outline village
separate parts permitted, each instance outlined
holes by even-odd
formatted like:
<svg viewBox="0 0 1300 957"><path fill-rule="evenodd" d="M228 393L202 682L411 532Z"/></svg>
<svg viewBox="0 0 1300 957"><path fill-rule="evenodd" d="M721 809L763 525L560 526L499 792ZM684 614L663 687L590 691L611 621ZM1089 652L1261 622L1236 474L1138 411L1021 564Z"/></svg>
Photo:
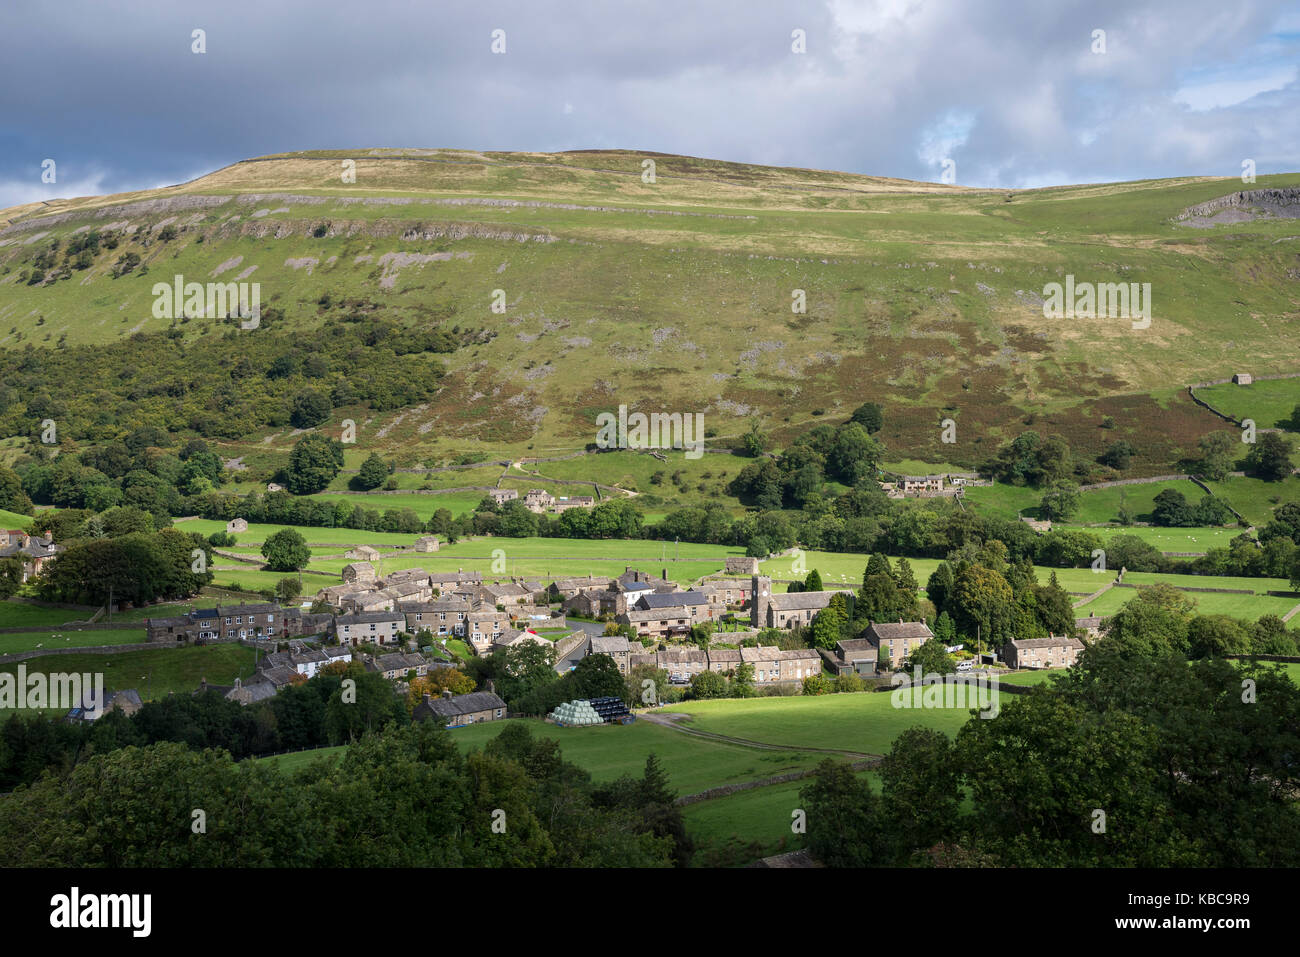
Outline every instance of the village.
<svg viewBox="0 0 1300 957"><path fill-rule="evenodd" d="M773 593L773 578L761 574L757 557L728 556L722 569L683 588L662 570L658 576L629 566L618 577L586 576L542 580L514 577L485 580L480 571L433 572L406 567L381 575L379 550L362 544L351 549L339 583L324 587L298 608L267 602L194 608L184 615L145 619L147 641L175 647L235 641L262 650L253 674L230 685L201 685L245 706L272 696L282 687L314 677L324 666L355 660L401 687L411 678L463 664L446 643L457 639L473 655L482 657L529 642L554 650L554 671L563 676L589 655L607 655L624 677L641 665L665 672L671 685L687 686L703 671L731 677L742 664L750 667L755 687L798 686L815 675L872 677L889 672L935 635L924 621L873 622L861 637L838 641L833 649L763 645L759 637L809 626L837 593L852 597L850 588ZM1011 641L988 659L1012 669L1065 667L1073 664L1084 645L1077 637L1054 637ZM507 717L506 703L488 689L426 702L423 717L436 716L455 726ZM134 688L111 694L106 709L138 710L141 700ZM1099 618L1077 619L1078 633L1095 638L1102 624ZM437 551L437 537L421 535L413 545L415 552Z"/></svg>

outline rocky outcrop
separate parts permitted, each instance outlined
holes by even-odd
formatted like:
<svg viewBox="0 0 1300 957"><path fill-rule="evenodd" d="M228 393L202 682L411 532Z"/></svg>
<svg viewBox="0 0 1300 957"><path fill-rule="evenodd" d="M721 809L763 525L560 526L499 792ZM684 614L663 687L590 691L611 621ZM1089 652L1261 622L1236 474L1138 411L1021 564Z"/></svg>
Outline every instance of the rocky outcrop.
<svg viewBox="0 0 1300 957"><path fill-rule="evenodd" d="M1239 191L1220 198L1186 208L1175 218L1190 225L1203 226L1250 221L1261 218L1300 218L1300 188L1288 187Z"/></svg>

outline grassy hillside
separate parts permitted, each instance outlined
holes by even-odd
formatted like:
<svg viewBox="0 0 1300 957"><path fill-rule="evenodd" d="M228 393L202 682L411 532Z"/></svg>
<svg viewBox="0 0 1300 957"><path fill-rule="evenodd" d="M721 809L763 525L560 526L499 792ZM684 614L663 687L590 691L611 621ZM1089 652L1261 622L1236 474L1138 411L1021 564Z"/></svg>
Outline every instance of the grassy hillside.
<svg viewBox="0 0 1300 957"><path fill-rule="evenodd" d="M161 367L124 370L124 391L159 408L191 387L197 362L236 362L243 342L293 342L301 353L332 321L381 316L409 330L445 332L456 350L433 359L447 374L414 402L339 400L323 430L337 435L344 417L357 422L356 459L376 449L406 468L467 456L481 460L565 454L595 439L595 415L618 407L702 413L712 439L723 444L758 418L780 438L872 399L887 410L882 437L893 459L975 465L1002 439L1027 426L1062 434L1086 456L1123 437L1136 445L1135 471L1156 474L1220 422L1189 401L1179 386L1240 371L1290 372L1296 351L1295 255L1282 220L1196 230L1175 220L1185 207L1236 191L1237 180L1187 179L1006 192L631 152L492 153L452 150L360 150L285 154L242 162L178 187L0 211L0 296L0 348L74 349L166 332L176 344ZM257 282L274 318L251 332L221 318L155 319L153 285L179 274L196 282ZM1150 329L1134 330L1126 319L1045 320L1039 294L1068 273L1083 281L1151 282L1154 307ZM244 435L221 435L223 455L245 458L251 483L280 465L297 434L259 405L253 392ZM93 227L119 240L61 279L31 281L35 261L54 239L66 246ZM540 476L648 487L651 461L608 463L604 479L578 463L540 463ZM673 498L715 499L725 465L694 462L686 489L666 489ZM350 376L346 359L332 356L328 372L309 384L333 387ZM940 443L939 420L958 421L956 445ZM1300 174L1260 178L1259 187L1300 185ZM129 250L141 265L116 279L113 266ZM790 310L794 289L807 292L806 313ZM356 160L356 183L341 182L342 162ZM398 379L416 367L403 360L384 373ZM73 413L64 433L75 440L83 425ZM646 158L657 164L654 183L641 180ZM268 355L251 348L254 379ZM502 290L506 311L492 312L494 290ZM401 486L418 488L431 479L403 477ZM57 407L64 385L52 383L49 397ZM450 505L458 493L421 498Z"/></svg>

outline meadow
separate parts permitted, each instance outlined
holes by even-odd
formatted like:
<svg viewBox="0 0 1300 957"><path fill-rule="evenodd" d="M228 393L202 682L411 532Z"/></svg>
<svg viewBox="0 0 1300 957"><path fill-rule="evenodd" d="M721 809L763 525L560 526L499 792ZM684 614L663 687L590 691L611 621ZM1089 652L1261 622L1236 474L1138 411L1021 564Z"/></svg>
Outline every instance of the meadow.
<svg viewBox="0 0 1300 957"><path fill-rule="evenodd" d="M1293 412L1300 406L1300 377L1286 379L1258 380L1247 386L1227 383L1196 389L1196 396L1220 411L1240 420L1249 418L1255 421L1257 428L1286 428L1290 423Z"/></svg>
<svg viewBox="0 0 1300 957"><path fill-rule="evenodd" d="M42 656L15 663L0 664L0 672L16 674L20 664L29 675L37 673L103 673L104 688L112 692L134 687L144 701L155 700L170 694L187 694L197 689L204 677L212 684L232 684L236 677L249 678L254 668L256 651L236 644L214 644L206 646L150 649L103 654L77 654Z"/></svg>
<svg viewBox="0 0 1300 957"><path fill-rule="evenodd" d="M952 736L970 717L968 708L895 707L893 691L829 695L693 701L663 707L662 711L691 715L686 727L770 744L825 749L841 749L868 754L885 754L900 732L916 725L939 729ZM920 690L902 692L901 701L913 703Z"/></svg>
<svg viewBox="0 0 1300 957"><path fill-rule="evenodd" d="M142 627L137 629L81 630L62 628L21 633L0 633L0 655L40 649L46 650L70 647L82 647L139 643L146 641L146 630Z"/></svg>

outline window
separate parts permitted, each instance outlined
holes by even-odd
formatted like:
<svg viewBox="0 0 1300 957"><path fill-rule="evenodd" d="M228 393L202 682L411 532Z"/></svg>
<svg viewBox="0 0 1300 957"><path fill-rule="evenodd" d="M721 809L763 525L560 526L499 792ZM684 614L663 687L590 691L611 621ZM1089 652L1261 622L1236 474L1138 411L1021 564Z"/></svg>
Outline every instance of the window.
<svg viewBox="0 0 1300 957"><path fill-rule="evenodd" d="M231 625L232 621L231 617L227 616L225 619L225 624L227 625Z"/></svg>

